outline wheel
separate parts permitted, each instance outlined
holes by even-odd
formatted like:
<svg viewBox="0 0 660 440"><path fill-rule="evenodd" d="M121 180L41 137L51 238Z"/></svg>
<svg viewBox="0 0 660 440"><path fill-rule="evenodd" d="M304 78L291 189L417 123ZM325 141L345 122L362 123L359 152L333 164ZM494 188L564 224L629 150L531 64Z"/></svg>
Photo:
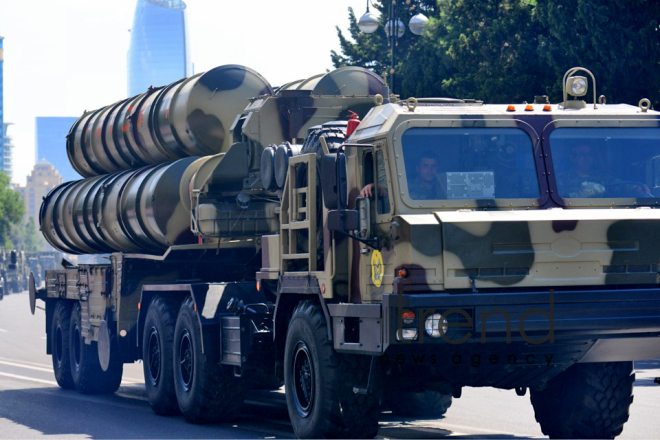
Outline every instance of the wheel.
<svg viewBox="0 0 660 440"><path fill-rule="evenodd" d="M635 378L632 362L613 362L609 363L594 363L576 364L551 380L543 391L531 390L531 401L534 408L536 419L539 423L544 434L552 438L614 438L620 434L629 416L629 408L633 400L633 383Z"/></svg>
<svg viewBox="0 0 660 440"><path fill-rule="evenodd" d="M156 297L151 302L146 315L142 342L143 352L143 367L147 396L154 413L161 415L174 415L179 413L179 409L176 394L174 387L173 352L174 331L176 323L176 316L174 310L174 304L162 297Z"/></svg>
<svg viewBox="0 0 660 440"><path fill-rule="evenodd" d="M208 359L201 349L202 342L200 324L194 306L193 300L189 296L181 305L176 322L174 337L173 363L174 369L174 384L178 405L185 419L191 423L209 423L229 420L235 417L244 399L245 387L242 381L233 375L233 367L219 364L215 361Z"/></svg>
<svg viewBox="0 0 660 440"><path fill-rule="evenodd" d="M386 393L383 405L391 410L396 415L406 417L433 418L441 418L447 411L452 403L452 396L435 391L428 390L423 392L411 392L393 391Z"/></svg>
<svg viewBox="0 0 660 440"><path fill-rule="evenodd" d="M353 386L366 386L368 377L370 358L365 356L349 356L336 353L328 337L326 321L319 306L310 301L302 301L294 310L287 333L284 364L285 386L288 411L295 434L299 438L329 438L333 437L362 438L372 438L377 434L380 409L380 396L376 394L363 395L354 393Z"/></svg>
<svg viewBox="0 0 660 440"><path fill-rule="evenodd" d="M49 336L51 345L52 359L53 369L56 380L59 386L64 389L73 389L74 385L71 373L69 349L69 336L71 312L71 307L64 301L60 300L56 303L52 318L50 332Z"/></svg>
<svg viewBox="0 0 660 440"><path fill-rule="evenodd" d="M123 364L115 357L111 359L108 370L104 372L101 367L99 361L97 343L85 344L82 334L81 304L77 303L73 307L71 314L71 323L69 329L69 356L71 368L71 374L75 388L82 394L96 394L113 393L119 388L123 371Z"/></svg>

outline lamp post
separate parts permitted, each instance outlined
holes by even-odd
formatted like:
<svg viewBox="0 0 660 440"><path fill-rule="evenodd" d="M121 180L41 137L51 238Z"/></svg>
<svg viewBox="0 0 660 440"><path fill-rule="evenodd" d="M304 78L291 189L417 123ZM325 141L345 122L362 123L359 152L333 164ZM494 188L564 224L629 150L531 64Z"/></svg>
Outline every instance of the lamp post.
<svg viewBox="0 0 660 440"><path fill-rule="evenodd" d="M398 45L398 41L405 33L405 25L399 17L399 0L383 0L389 1L388 18L384 26L385 31L388 39L388 45L390 48L390 88L394 93L394 85L396 53L395 49ZM368 34L373 33L378 29L380 23L377 16L369 10L369 4L370 0L367 0L367 9L364 15L359 19L358 26L361 31ZM416 35L421 35L428 20L428 18L419 11L409 21L408 25L411 32ZM411 0L405 0L406 5L410 5ZM408 10L412 11L416 8L414 5Z"/></svg>

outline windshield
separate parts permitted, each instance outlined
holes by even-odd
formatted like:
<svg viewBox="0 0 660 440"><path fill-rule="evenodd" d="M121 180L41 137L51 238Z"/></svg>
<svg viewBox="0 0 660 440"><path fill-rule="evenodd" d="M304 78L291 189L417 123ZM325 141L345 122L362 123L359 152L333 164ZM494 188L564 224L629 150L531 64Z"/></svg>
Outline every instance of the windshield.
<svg viewBox="0 0 660 440"><path fill-rule="evenodd" d="M660 197L660 128L560 128L551 133L549 140L559 195L563 198L653 198Z"/></svg>
<svg viewBox="0 0 660 440"><path fill-rule="evenodd" d="M532 140L524 131L516 128L411 128L402 135L402 145L408 194L409 198L413 200L505 199L539 198L540 192L534 160Z"/></svg>

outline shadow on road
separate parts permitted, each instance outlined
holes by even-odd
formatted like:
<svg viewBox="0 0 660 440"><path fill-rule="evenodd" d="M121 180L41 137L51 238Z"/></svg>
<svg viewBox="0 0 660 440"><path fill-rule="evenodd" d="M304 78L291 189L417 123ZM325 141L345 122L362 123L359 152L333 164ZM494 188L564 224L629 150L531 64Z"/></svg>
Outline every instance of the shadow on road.
<svg viewBox="0 0 660 440"><path fill-rule="evenodd" d="M0 392L0 417L13 422L0 436L6 438L51 436L56 435L70 437L78 436L96 439L114 438L119 439L202 438L294 438L288 416L284 394L280 392L256 391L249 394L242 412L238 419L230 423L211 425L193 425L186 423L182 417L162 417L154 414L145 398L143 386L125 386L113 395L81 395L74 391L55 388L36 388L7 390ZM397 418L387 413L383 413L378 437L431 439L442 438L478 438L510 439L525 438L508 435L487 434L481 435L467 435L438 427L424 425L428 422Z"/></svg>
<svg viewBox="0 0 660 440"><path fill-rule="evenodd" d="M53 387L7 390L0 392L0 418L5 418L20 426L9 425L9 430L5 429L0 436L6 438L14 438L18 437L33 438L45 435L82 436L97 439L115 438L120 439L201 438L263 438L270 435L279 438L293 437L290 426L274 426L270 423L262 421L264 414L252 409L250 405L246 406L246 415L232 423L212 425L190 425L181 417L161 417L153 413L147 401L136 398L144 394L143 387L121 387L117 394L100 396L79 394L75 391L61 389ZM269 410L268 417L272 417L273 413ZM32 430L26 434L25 428Z"/></svg>
<svg viewBox="0 0 660 440"><path fill-rule="evenodd" d="M654 378L660 378L660 359L651 359L653 360L636 361L634 365L636 373L636 379L634 385L636 387L640 387L651 386L660 387L660 384L654 382Z"/></svg>

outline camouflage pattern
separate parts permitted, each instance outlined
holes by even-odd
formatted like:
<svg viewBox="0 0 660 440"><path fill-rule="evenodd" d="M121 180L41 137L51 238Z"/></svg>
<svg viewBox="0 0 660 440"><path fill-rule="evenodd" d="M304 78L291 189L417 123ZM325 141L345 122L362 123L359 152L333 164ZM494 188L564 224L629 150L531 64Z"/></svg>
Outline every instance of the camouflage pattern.
<svg viewBox="0 0 660 440"><path fill-rule="evenodd" d="M372 214L374 235L382 240L383 278L377 287L372 276L372 250L362 245L349 255L353 285L359 292L359 302L378 302L383 294L393 293L397 270L406 267L409 275L402 283L404 291L442 291L446 289L476 290L493 288L628 285L659 284L660 253L654 243L660 221L660 211L651 208L658 199L610 198L561 200L558 196L554 181L540 183L543 190L539 199L508 199L414 200L410 198L401 140L406 130L417 127L461 127L467 130L474 127L515 127L526 131L535 143L536 152L540 152L538 141L546 138L554 127L660 127L660 113L626 105L603 105L596 109L564 110L553 104L550 111L542 111L543 105L534 105L532 111L524 111L525 105L518 105L515 112L507 111L508 106L471 103L447 105L424 103L412 110L402 102L375 107L363 121L348 141L357 143L371 144L384 153L391 206L387 214ZM364 186L362 149L348 148L349 182L354 196ZM541 162L536 165L540 182L546 173ZM629 209L638 205L648 208ZM437 154L442 161L442 150Z"/></svg>
<svg viewBox="0 0 660 440"><path fill-rule="evenodd" d="M229 132L236 115L241 113L250 98L272 94L273 90L266 80L256 72L246 67L237 65L226 65L175 82L165 87L151 88L144 93L91 112L86 112L75 122L67 136L67 153L74 168L84 177L89 177L166 162L185 157L211 155L226 151L232 142Z"/></svg>
<svg viewBox="0 0 660 440"><path fill-rule="evenodd" d="M273 144L278 145L283 142L302 143L312 127L331 121L348 119L349 109L362 117L373 107L375 95L389 96L388 90L382 78L370 71L357 67L344 67L328 73L289 83L277 89L274 96L265 96L254 100L247 106L238 125L234 130L234 136L241 135L263 147ZM259 150L257 158L262 155Z"/></svg>
<svg viewBox="0 0 660 440"><path fill-rule="evenodd" d="M63 184L50 192L45 198L40 211L40 226L46 240L57 249L71 254L92 253L106 253L110 251L160 253L172 245L195 243L195 238L190 230L190 202L189 185L197 170L206 160L192 157L168 163Z"/></svg>

